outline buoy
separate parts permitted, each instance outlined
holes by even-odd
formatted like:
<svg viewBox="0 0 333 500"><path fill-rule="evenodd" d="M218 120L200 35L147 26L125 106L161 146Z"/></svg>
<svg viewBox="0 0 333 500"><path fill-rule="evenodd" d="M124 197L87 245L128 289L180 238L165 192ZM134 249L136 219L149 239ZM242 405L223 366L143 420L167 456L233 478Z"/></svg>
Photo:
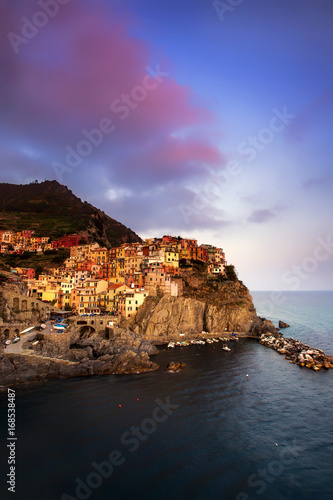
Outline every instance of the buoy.
<svg viewBox="0 0 333 500"><path fill-rule="evenodd" d="M275 444L276 446L280 446L276 443Z"/></svg>
<svg viewBox="0 0 333 500"><path fill-rule="evenodd" d="M246 377L248 377L248 374L246 374Z"/></svg>
<svg viewBox="0 0 333 500"><path fill-rule="evenodd" d="M118 407L121 408L121 405L119 403Z"/></svg>
<svg viewBox="0 0 333 500"><path fill-rule="evenodd" d="M139 401L139 398L137 398L137 401Z"/></svg>

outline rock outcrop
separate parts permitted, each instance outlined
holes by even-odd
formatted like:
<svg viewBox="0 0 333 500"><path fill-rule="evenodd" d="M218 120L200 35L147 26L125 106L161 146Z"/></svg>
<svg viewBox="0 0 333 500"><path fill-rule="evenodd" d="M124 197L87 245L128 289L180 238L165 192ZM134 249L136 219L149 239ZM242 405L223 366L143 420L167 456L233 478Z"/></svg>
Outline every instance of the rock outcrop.
<svg viewBox="0 0 333 500"><path fill-rule="evenodd" d="M312 348L307 345L302 343L297 340L290 338L275 338L271 336L262 335L260 339L260 344L273 349L279 353L285 355L285 358L291 362L300 366L312 369L317 372L323 369L333 368L333 356L328 356L321 350Z"/></svg>
<svg viewBox="0 0 333 500"><path fill-rule="evenodd" d="M279 328L286 328L290 327L290 325L280 320L279 323Z"/></svg>
<svg viewBox="0 0 333 500"><path fill-rule="evenodd" d="M179 363L171 361L172 362L169 362L167 366L166 371L170 373L175 373L180 371L181 369L182 368L186 366L186 364L184 363Z"/></svg>
<svg viewBox="0 0 333 500"><path fill-rule="evenodd" d="M237 332L244 335L257 337L266 332L278 336L278 331L271 322L263 318L257 317L252 298L248 290L240 281L234 282L217 283L212 286L202 285L200 290L193 289L186 291L182 297L160 296L150 296L139 309L137 314L131 319L124 322L128 328L155 342L164 342L176 339L181 333L188 337L194 337L201 331L212 333Z"/></svg>
<svg viewBox="0 0 333 500"><path fill-rule="evenodd" d="M146 372L158 369L158 365L150 360L149 355L158 352L154 346L140 336L126 331L121 331L115 340L106 340L95 334L85 334L81 336L78 332L48 335L38 334L38 343L33 346L26 344L29 348L25 354L6 354L0 355L0 377L3 384L14 384L37 381L50 378L60 378L112 373L113 374L129 374Z"/></svg>

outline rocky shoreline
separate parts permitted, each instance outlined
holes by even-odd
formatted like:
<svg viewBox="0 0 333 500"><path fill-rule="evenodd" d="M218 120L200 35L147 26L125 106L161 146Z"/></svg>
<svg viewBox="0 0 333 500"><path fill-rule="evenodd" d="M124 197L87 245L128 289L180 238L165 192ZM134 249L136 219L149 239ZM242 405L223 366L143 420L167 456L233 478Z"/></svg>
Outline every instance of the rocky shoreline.
<svg viewBox="0 0 333 500"><path fill-rule="evenodd" d="M150 372L158 369L159 365L149 358L158 352L155 346L178 340L188 341L206 337L226 335L230 332L235 332L241 337L259 338L261 334L279 336L278 331L270 321L257 316L250 293L241 281L208 283L206 274L196 274L193 270L187 272L183 297L172 297L164 295L149 296L133 318L120 320L118 325L98 331L91 327L80 327L69 321L68 333L37 334L35 343L25 342L21 354L0 352L0 382L3 386L36 382L48 379L76 377L109 374L132 374ZM2 287L2 302L0 302L0 318L8 324L19 319L35 324L36 319L29 310L24 318L20 317L13 305L14 298L19 297L21 301L25 299L20 291L14 287ZM170 365L168 372L178 371L179 367ZM0 341L4 342L6 338L3 326Z"/></svg>
<svg viewBox="0 0 333 500"><path fill-rule="evenodd" d="M260 338L259 343L276 351L280 354L285 355L285 359L299 366L314 370L316 373L323 369L327 370L328 369L333 368L333 356L326 355L322 350L313 348L297 340L290 338L267 336L264 333Z"/></svg>
<svg viewBox="0 0 333 500"><path fill-rule="evenodd" d="M150 372L158 369L159 365L152 361L149 356L159 352L156 347L139 335L124 331L114 340L107 340L96 334L88 334L82 335L78 332L49 335L38 334L38 343L33 346L27 341L23 347L25 354L0 353L0 380L3 385L14 385L41 381L48 379L76 377L109 374L132 374Z"/></svg>

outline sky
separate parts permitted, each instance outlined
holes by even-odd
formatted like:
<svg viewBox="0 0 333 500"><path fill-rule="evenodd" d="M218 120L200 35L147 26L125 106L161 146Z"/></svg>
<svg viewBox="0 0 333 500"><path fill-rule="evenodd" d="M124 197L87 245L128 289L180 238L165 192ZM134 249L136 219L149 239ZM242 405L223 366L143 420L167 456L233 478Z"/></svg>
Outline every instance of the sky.
<svg viewBox="0 0 333 500"><path fill-rule="evenodd" d="M331 0L168 0L0 0L0 84L1 88L0 141L1 181L20 184L54 179L67 186L78 196L132 229L143 238L168 234L192 238L224 248L228 264L234 264L241 280L252 290L332 290L333 262L332 189L333 4Z"/></svg>

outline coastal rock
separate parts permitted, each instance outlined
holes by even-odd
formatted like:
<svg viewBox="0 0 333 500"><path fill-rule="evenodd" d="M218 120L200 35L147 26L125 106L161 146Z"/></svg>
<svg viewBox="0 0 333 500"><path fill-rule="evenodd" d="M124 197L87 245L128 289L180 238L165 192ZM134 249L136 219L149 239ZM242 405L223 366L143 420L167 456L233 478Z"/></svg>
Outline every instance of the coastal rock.
<svg viewBox="0 0 333 500"><path fill-rule="evenodd" d="M265 318L263 318L256 316L253 320L251 327L251 331L250 329L251 336L258 337L262 336L263 334L272 336L276 338L277 338L281 335L276 328L273 323Z"/></svg>
<svg viewBox="0 0 333 500"><path fill-rule="evenodd" d="M0 354L0 375L3 383L14 384L44 380L45 379L95 375L108 374L121 374L142 373L158 369L158 365L150 360L149 354L159 352L149 342L138 335L124 331L119 338L112 340L106 340L95 334L80 336L79 332L72 332L49 335L39 334L39 343L33 346L35 354ZM149 353L144 349L148 349Z"/></svg>
<svg viewBox="0 0 333 500"><path fill-rule="evenodd" d="M166 370L168 372L174 373L180 371L181 369L182 368L186 366L186 364L184 363L180 363L172 361L168 363Z"/></svg>
<svg viewBox="0 0 333 500"><path fill-rule="evenodd" d="M323 368L326 369L333 368L333 356L328 356L321 350L312 348L292 338L281 338L277 339L272 336L262 335L260 339L260 344L273 349L279 353L285 355L285 358L298 365L301 367L312 369L317 372Z"/></svg>
<svg viewBox="0 0 333 500"><path fill-rule="evenodd" d="M286 328L290 327L290 325L280 320L279 323L279 328Z"/></svg>

